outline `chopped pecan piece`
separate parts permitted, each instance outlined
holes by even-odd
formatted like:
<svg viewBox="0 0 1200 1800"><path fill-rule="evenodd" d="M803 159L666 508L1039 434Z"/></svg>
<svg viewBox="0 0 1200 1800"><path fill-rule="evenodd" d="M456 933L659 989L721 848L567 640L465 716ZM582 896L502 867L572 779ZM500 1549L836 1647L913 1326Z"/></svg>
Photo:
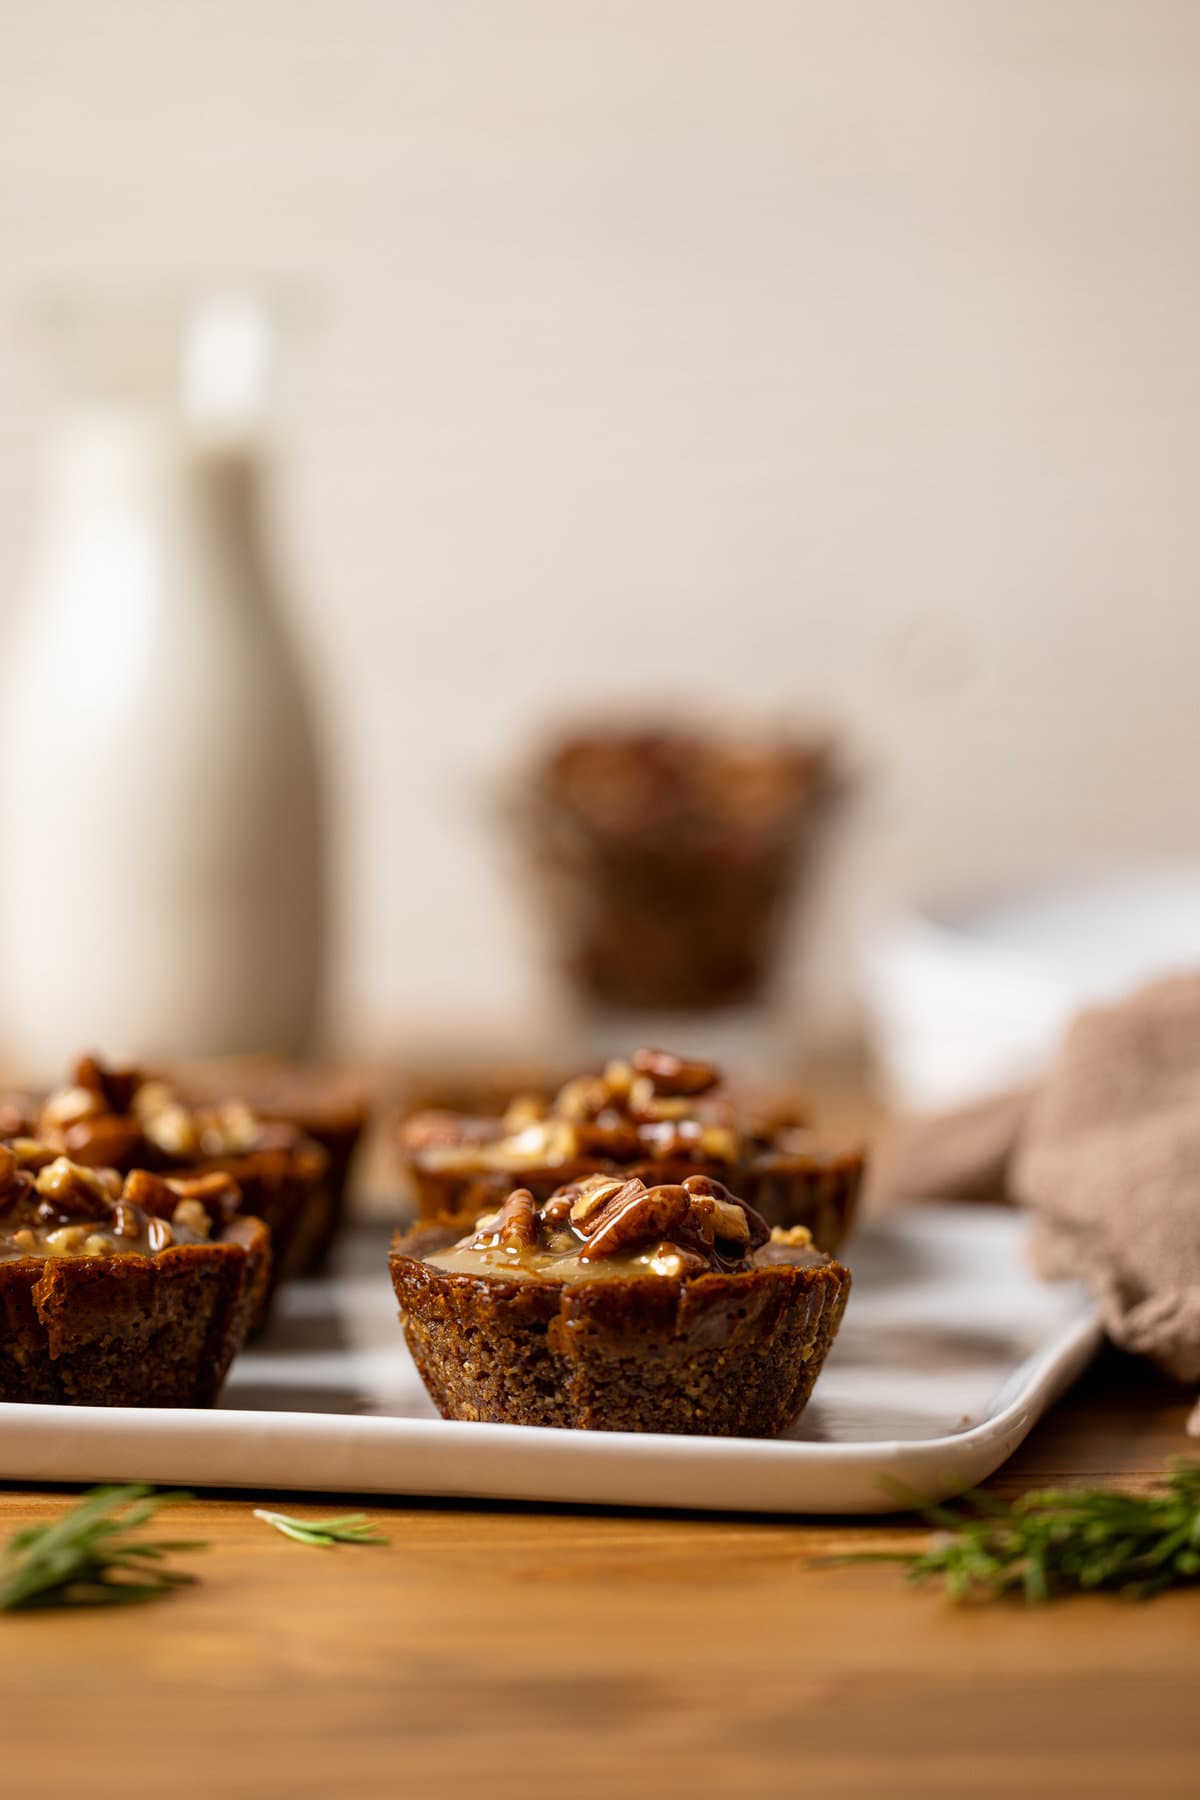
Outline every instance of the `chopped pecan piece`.
<svg viewBox="0 0 1200 1800"><path fill-rule="evenodd" d="M571 1210L577 1190L565 1189L554 1195L543 1205L542 1212L543 1220L547 1227L553 1230L561 1229L569 1223Z"/></svg>
<svg viewBox="0 0 1200 1800"><path fill-rule="evenodd" d="M78 1253L90 1235L91 1227L87 1224L77 1222L46 1232L43 1241L47 1255L73 1255Z"/></svg>
<svg viewBox="0 0 1200 1800"><path fill-rule="evenodd" d="M707 1272L709 1265L705 1258L697 1253L670 1242L663 1242L648 1256L648 1267L653 1273L678 1278Z"/></svg>
<svg viewBox="0 0 1200 1800"><path fill-rule="evenodd" d="M613 1059L606 1065L603 1078L610 1095L615 1101L620 1101L627 1097L634 1080L634 1070L629 1062L619 1059Z"/></svg>
<svg viewBox="0 0 1200 1800"><path fill-rule="evenodd" d="M95 1218L98 1212L107 1213L112 1194L111 1186L95 1171L81 1167L60 1156L39 1171L35 1178L35 1187L47 1212L69 1218Z"/></svg>
<svg viewBox="0 0 1200 1800"><path fill-rule="evenodd" d="M222 1207L229 1201L237 1202L240 1198L240 1191L236 1180L229 1172L221 1170L210 1170L191 1175L165 1176L165 1184L179 1199L196 1200L206 1205Z"/></svg>
<svg viewBox="0 0 1200 1800"><path fill-rule="evenodd" d="M544 1119L547 1112L547 1103L542 1096L534 1094L527 1094L514 1097L507 1107L503 1116L504 1133L515 1134Z"/></svg>
<svg viewBox="0 0 1200 1800"><path fill-rule="evenodd" d="M811 1248L813 1241L812 1232L808 1227L798 1224L788 1227L776 1226L771 1228L769 1241L774 1245L792 1248L803 1249Z"/></svg>
<svg viewBox="0 0 1200 1800"><path fill-rule="evenodd" d="M190 1176L167 1177L164 1184L176 1201L173 1210L165 1203L161 1215L205 1235L213 1228L227 1224L237 1211L242 1195L236 1179L228 1172L213 1170Z"/></svg>
<svg viewBox="0 0 1200 1800"><path fill-rule="evenodd" d="M97 1058L89 1055L80 1059L72 1073L76 1087L92 1091L103 1103L103 1110L115 1114L124 1114L130 1110L134 1095L141 1082L141 1076L136 1069L110 1068Z"/></svg>
<svg viewBox="0 0 1200 1800"><path fill-rule="evenodd" d="M134 1170L126 1179L122 1196L127 1202L140 1208L147 1213L160 1218L170 1218L178 1204L179 1196L165 1179L145 1170Z"/></svg>
<svg viewBox="0 0 1200 1800"><path fill-rule="evenodd" d="M36 1139L24 1136L16 1136L9 1141L8 1147L16 1158L21 1169L34 1172L54 1161L57 1154L56 1150Z"/></svg>
<svg viewBox="0 0 1200 1800"><path fill-rule="evenodd" d="M136 1154L142 1142L142 1133L138 1122L129 1116L114 1114L102 1114L95 1117L80 1119L66 1126L62 1133L62 1141L67 1154L73 1161L93 1167L125 1167Z"/></svg>
<svg viewBox="0 0 1200 1800"><path fill-rule="evenodd" d="M636 1120L653 1122L682 1120L687 1117L690 1107L690 1100L685 1096L670 1097L660 1094L649 1076L639 1076L634 1082L628 1095L628 1106L631 1117Z"/></svg>
<svg viewBox="0 0 1200 1800"><path fill-rule="evenodd" d="M580 1123L574 1127L577 1151L581 1156L594 1157L620 1162L639 1155L640 1143L636 1124L617 1115L606 1112L598 1121Z"/></svg>
<svg viewBox="0 0 1200 1800"><path fill-rule="evenodd" d="M698 1227L710 1243L719 1240L746 1246L750 1239L750 1227L744 1207L732 1201L697 1196L692 1201L689 1211L689 1223L694 1229Z"/></svg>
<svg viewBox="0 0 1200 1800"><path fill-rule="evenodd" d="M185 1198L180 1200L171 1218L171 1223L174 1228L189 1230L201 1237L207 1237L211 1229L211 1220L207 1209L199 1199Z"/></svg>
<svg viewBox="0 0 1200 1800"><path fill-rule="evenodd" d="M113 1210L110 1228L115 1236L135 1238L140 1234L140 1222L136 1213L131 1206L123 1200L117 1202Z"/></svg>
<svg viewBox="0 0 1200 1800"><path fill-rule="evenodd" d="M443 1148L453 1149L469 1145L486 1143L501 1135L497 1120L489 1118L477 1118L439 1109L428 1109L410 1115L403 1123L402 1134L405 1147L413 1151Z"/></svg>
<svg viewBox="0 0 1200 1800"><path fill-rule="evenodd" d="M104 1098L95 1088L77 1085L56 1091L46 1100L39 1111L37 1122L37 1136L53 1137L79 1121L102 1115L106 1110Z"/></svg>
<svg viewBox="0 0 1200 1800"><path fill-rule="evenodd" d="M554 1109L558 1116L573 1123L583 1123L593 1120L608 1107L612 1097L609 1088L602 1077L585 1075L576 1078L565 1084L556 1097Z"/></svg>
<svg viewBox="0 0 1200 1800"><path fill-rule="evenodd" d="M649 1078L657 1095L673 1097L702 1095L718 1084L720 1078L717 1070L710 1065L696 1061L688 1061L669 1051L645 1047L636 1051L630 1060L634 1073Z"/></svg>
<svg viewBox="0 0 1200 1800"><path fill-rule="evenodd" d="M156 1217L149 1220L147 1226L147 1241L150 1252L155 1254L173 1245L175 1241L173 1230L166 1220Z"/></svg>
<svg viewBox="0 0 1200 1800"><path fill-rule="evenodd" d="M745 1252L753 1251L768 1241L771 1235L770 1228L757 1210L732 1195L720 1182L709 1176L700 1174L686 1177L683 1184L691 1202L690 1222L698 1227L701 1235L710 1234L709 1243L719 1240L736 1244Z"/></svg>
<svg viewBox="0 0 1200 1800"><path fill-rule="evenodd" d="M137 1099L137 1111L142 1130L147 1141L165 1156L181 1158L198 1155L201 1151L200 1137L194 1113L172 1098L160 1083L148 1083L140 1090ZM153 1100L148 1096L153 1088Z"/></svg>

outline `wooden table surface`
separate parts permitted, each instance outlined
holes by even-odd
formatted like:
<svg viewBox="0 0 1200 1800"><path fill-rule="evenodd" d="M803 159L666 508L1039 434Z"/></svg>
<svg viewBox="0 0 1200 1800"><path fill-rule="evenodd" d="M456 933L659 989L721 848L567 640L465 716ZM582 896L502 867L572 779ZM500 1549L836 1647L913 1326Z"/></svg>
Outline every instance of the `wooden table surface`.
<svg viewBox="0 0 1200 1800"><path fill-rule="evenodd" d="M392 1540L389 1548L314 1550L283 1539L251 1516L258 1496L201 1498L171 1516L171 1533L211 1540L194 1562L201 1583L142 1609L0 1616L4 1735L0 1790L7 1800L50 1794L273 1796L538 1794L791 1796L811 1788L830 1795L1196 1795L1200 1790L1200 1592L1168 1595L1143 1607L1095 1596L1034 1612L1015 1604L956 1609L935 1592L910 1590L891 1566L823 1566L830 1554L918 1542L924 1529L904 1520L864 1523L366 1501ZM1007 1495L1048 1481L1116 1478L1142 1484L1187 1448L1187 1399L1138 1365L1108 1353L991 1484ZM0 1488L0 1533L56 1515L71 1495ZM287 1510L312 1517L330 1508L280 1498Z"/></svg>

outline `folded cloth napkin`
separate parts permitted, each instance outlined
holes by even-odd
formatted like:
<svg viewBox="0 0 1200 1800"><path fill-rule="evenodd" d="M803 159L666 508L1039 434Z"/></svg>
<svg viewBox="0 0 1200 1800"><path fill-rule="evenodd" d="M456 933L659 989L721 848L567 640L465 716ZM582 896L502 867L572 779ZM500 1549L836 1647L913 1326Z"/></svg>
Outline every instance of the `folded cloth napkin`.
<svg viewBox="0 0 1200 1800"><path fill-rule="evenodd" d="M926 1197L1010 1196L1035 1213L1034 1266L1049 1277L1083 1276L1099 1294L1108 1333L1119 1346L1147 1357L1181 1383L1200 1383L1200 973L1159 982L1117 1006L1082 1014L1071 1027L1051 1072L1033 1096L1012 1096L944 1118L904 1126L884 1162L885 1199L924 1192ZM1188 1428L1200 1436L1200 1404Z"/></svg>
<svg viewBox="0 0 1200 1800"><path fill-rule="evenodd" d="M1005 1093L952 1111L928 1115L902 1116L890 1122L872 1151L869 1179L871 1205L885 1206L921 1199L1012 1201L1011 1168L1017 1143L1031 1105L1031 1091Z"/></svg>

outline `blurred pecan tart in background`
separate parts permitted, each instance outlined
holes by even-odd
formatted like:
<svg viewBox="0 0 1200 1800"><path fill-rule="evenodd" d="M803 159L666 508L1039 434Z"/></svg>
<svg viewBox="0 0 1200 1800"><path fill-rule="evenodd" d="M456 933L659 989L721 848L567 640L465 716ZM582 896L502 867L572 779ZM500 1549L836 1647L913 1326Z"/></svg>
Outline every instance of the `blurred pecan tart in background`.
<svg viewBox="0 0 1200 1800"><path fill-rule="evenodd" d="M261 1221L237 1213L242 1199L232 1178L220 1172L164 1178L139 1170L122 1177L113 1170L85 1167L30 1139L0 1148L0 1401L145 1406L210 1405L261 1306L269 1269L269 1235Z"/></svg>
<svg viewBox="0 0 1200 1800"><path fill-rule="evenodd" d="M175 1175L223 1172L233 1177L240 1195L240 1210L262 1220L271 1234L271 1285L303 1271L328 1229L331 1209L326 1151L294 1125L266 1122L242 1102L187 1105L166 1082L133 1069L109 1068L93 1056L77 1063L70 1084L39 1101L9 1101L0 1111L0 1134L29 1136L84 1166Z"/></svg>
<svg viewBox="0 0 1200 1800"><path fill-rule="evenodd" d="M589 1429L773 1437L789 1427L805 1406L839 1327L850 1287L849 1271L814 1249L804 1228L771 1231L759 1214L706 1174L692 1174L679 1183L646 1184L640 1177L590 1176L562 1187L540 1203L522 1187L457 1240L454 1225L426 1223L396 1237L390 1263L408 1345L427 1389L444 1418Z"/></svg>
<svg viewBox="0 0 1200 1800"><path fill-rule="evenodd" d="M514 1185L526 1187L542 1202L559 1186L591 1174L637 1172L653 1183L678 1183L690 1174L707 1174L731 1187L772 1225L807 1227L820 1251L837 1252L852 1223L865 1165L861 1148L831 1149L776 1102L762 1105L723 1086L717 1069L661 1050L640 1049L626 1062L611 1062L601 1074L580 1076L568 1082L549 1103L536 1097L515 1100L501 1118L475 1118L436 1110L414 1114L399 1125L399 1149L423 1218L475 1213L497 1204Z"/></svg>
<svg viewBox="0 0 1200 1800"><path fill-rule="evenodd" d="M536 759L518 789L513 813L553 945L573 987L589 999L616 1008L699 1010L746 1002L761 990L775 965L785 927L831 798L839 786L826 743L680 724L671 727L601 726L562 738Z"/></svg>

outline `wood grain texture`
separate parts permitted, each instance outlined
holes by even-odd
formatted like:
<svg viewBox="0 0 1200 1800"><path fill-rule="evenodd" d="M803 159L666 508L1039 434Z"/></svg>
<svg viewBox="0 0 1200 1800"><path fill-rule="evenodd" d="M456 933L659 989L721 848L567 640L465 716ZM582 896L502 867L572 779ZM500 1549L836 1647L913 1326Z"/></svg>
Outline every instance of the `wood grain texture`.
<svg viewBox="0 0 1200 1800"><path fill-rule="evenodd" d="M828 1795L1128 1794L1193 1795L1200 1783L1199 1594L1172 1595L1143 1608L1097 1597L1033 1614L1015 1606L956 1610L935 1593L910 1592L891 1566L821 1567L826 1556L914 1541L911 1524L614 1514L439 1504L367 1504L393 1539L388 1549L308 1550L273 1534L250 1515L256 1497L199 1499L172 1523L211 1540L197 1587L141 1611L0 1618L0 1665L5 1673L5 1794L262 1795L549 1793L656 1795L792 1795L814 1784ZM1184 1397L1112 1354L1032 1437L994 1485L1006 1494L1059 1478L1150 1480L1168 1455L1186 1451ZM0 1491L2 1531L56 1514L68 1496ZM317 1517L323 1508L283 1500L286 1509Z"/></svg>

